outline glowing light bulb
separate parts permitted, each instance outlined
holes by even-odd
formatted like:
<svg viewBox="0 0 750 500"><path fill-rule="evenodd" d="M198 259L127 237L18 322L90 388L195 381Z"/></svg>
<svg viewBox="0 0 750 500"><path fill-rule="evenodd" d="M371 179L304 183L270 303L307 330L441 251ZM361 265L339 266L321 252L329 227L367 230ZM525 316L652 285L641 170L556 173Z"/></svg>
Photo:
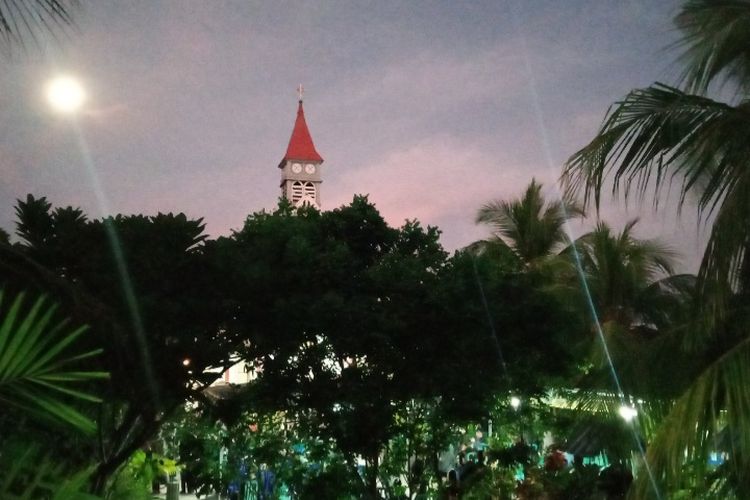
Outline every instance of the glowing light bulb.
<svg viewBox="0 0 750 500"><path fill-rule="evenodd" d="M521 403L521 401L518 397L514 396L510 398L510 405L514 408L512 409L517 410L519 407Z"/></svg>

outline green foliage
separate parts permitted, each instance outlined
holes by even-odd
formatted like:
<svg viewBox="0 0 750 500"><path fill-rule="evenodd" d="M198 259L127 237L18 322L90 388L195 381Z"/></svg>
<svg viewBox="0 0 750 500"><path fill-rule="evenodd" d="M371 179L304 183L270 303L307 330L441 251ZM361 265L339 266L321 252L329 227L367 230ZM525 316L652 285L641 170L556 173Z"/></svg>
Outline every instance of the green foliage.
<svg viewBox="0 0 750 500"><path fill-rule="evenodd" d="M450 258L439 244L439 230L408 220L401 228L390 228L365 196L330 212L280 205L277 211L252 214L241 231L212 242L203 235L203 224L180 215L120 216L90 222L79 209L53 209L46 200L29 197L18 206L20 245L6 252L21 267L0 266L15 287L29 276L55 285L63 301L78 306L77 316L91 319L93 341L107 339L101 366L112 367L112 384L98 418L103 425L97 442L80 445L78 455L94 449L99 461L93 484L102 492L109 476L152 436L173 409L188 398L207 414L166 429L167 441L179 442L180 461L204 492L224 490L230 482L248 480L265 464L294 494L323 495L336 484L354 498L375 494L378 478L386 495L436 493L444 476L437 459L457 438L457 425L486 420L498 393L542 397L550 386L562 385L575 366L570 340L585 334L584 317L571 309L544 266L519 266L516 257L498 260L492 252L459 252ZM216 400L201 391L217 374L208 368L224 368L239 353L255 373L253 382ZM122 496L140 490L132 462L119 475L111 491ZM363 472L356 469L357 456L367 461ZM36 261L53 274L41 273ZM536 419L528 414L528 431Z"/></svg>
<svg viewBox="0 0 750 500"><path fill-rule="evenodd" d="M567 240L564 226L569 219L584 216L583 210L571 195L566 193L561 200L546 201L541 193L542 185L532 179L523 196L513 201L495 201L485 204L478 212L475 222L489 225L494 229L493 239L486 242L492 246L504 245L509 246L523 264L528 265L549 256Z"/></svg>
<svg viewBox="0 0 750 500"><path fill-rule="evenodd" d="M225 425L216 421L209 408L184 412L166 426L164 432L178 442L181 467L198 492L205 494L215 491L226 491L230 483L245 484L248 488L258 490L259 471L268 470L274 475L277 486L283 484L291 494L304 498L327 498L326 493L334 490L341 498L350 493L352 498L358 498L362 490L362 483L356 471L336 449L332 442L322 439L311 429L306 428L292 418L281 413L261 414L247 412L231 425Z"/></svg>
<svg viewBox="0 0 750 500"><path fill-rule="evenodd" d="M80 338L87 327L71 328L67 319L58 319L57 306L42 295L28 306L25 293L20 293L8 301L4 291L0 289L0 399L5 405L0 418L0 498L12 500L39 498L52 499L94 499L99 497L87 494L91 472L89 466L76 471L77 464L63 459L65 448L81 436L90 436L98 428L86 412L102 401L90 391L94 388L91 383L108 377L108 373L84 369L85 362L100 355L101 350L80 351ZM40 452L42 444L46 451Z"/></svg>
<svg viewBox="0 0 750 500"><path fill-rule="evenodd" d="M379 465L374 462L383 449L398 446L404 432L411 433L410 444L419 448L426 468L440 449L437 441L417 437L416 420L406 418L412 405L435 404L427 420L442 418L449 422L484 417L495 390L513 385L529 393L541 392L548 378L561 376L570 363L563 335L569 330L556 299L535 289L535 277L517 273L517 267L499 268L486 255L458 254L449 259L438 243L438 231L409 220L402 228L389 228L367 198L356 197L351 204L323 214L309 208L290 214L282 208L273 213L260 212L249 217L243 229L229 238L220 238L211 249L224 266L220 282L225 296L234 298L232 330L244 331L248 341L242 355L257 374L247 393L256 412L284 411L324 441L332 440L343 457L362 456L369 462L365 477L372 487ZM436 475L432 471L422 479L406 478L414 489ZM523 362L504 363L504 358Z"/></svg>
<svg viewBox="0 0 750 500"><path fill-rule="evenodd" d="M3 439L0 454L0 498L11 500L29 500L41 498L48 500L68 500L72 498L83 500L96 500L101 498L88 493L88 489L91 470L85 469L77 472L72 470L62 461L42 452L39 446L19 436L15 436L10 439Z"/></svg>
<svg viewBox="0 0 750 500"><path fill-rule="evenodd" d="M30 308L24 309L25 293L18 294L8 307L4 302L4 292L0 290L0 389L0 399L9 405L38 419L69 425L82 432L92 434L96 428L95 423L70 404L69 399L99 403L101 399L89 393L71 387L93 380L109 378L107 372L74 370L76 364L102 353L100 349L81 353L69 354L70 348L87 328L82 326L65 333L68 321L54 320L57 306L49 303L44 296L38 298Z"/></svg>
<svg viewBox="0 0 750 500"><path fill-rule="evenodd" d="M162 480L166 477L175 475L180 468L174 460L158 454L141 450L137 450L122 467L114 478L105 495L106 500L150 500L153 496L150 491L154 480Z"/></svg>
<svg viewBox="0 0 750 500"><path fill-rule="evenodd" d="M437 273L444 265L445 253L438 247L436 230L409 223L399 230L389 228L366 198L355 198L351 205L322 214L310 209L291 216L281 210L273 214L259 213L249 218L243 230L230 239L218 240L219 254L232 253L227 262L239 263L226 271L227 295L238 297L236 313L238 327L246 329L249 341L244 357L255 367L263 367L254 389L256 399L279 409L305 412L339 442L343 451L374 455L389 435L394 413L389 403L428 389L424 370L442 346L440 340L429 346L422 342L422 333L432 325L429 290L437 281ZM411 388L398 382L411 375Z"/></svg>
<svg viewBox="0 0 750 500"><path fill-rule="evenodd" d="M750 56L747 51L747 35L750 30L750 8L746 0L687 0L675 20L676 25L683 33L683 37L678 46L684 51L679 61L685 65L682 80L689 91L700 93L706 92L711 83L736 85L740 91L746 94L750 91Z"/></svg>
<svg viewBox="0 0 750 500"><path fill-rule="evenodd" d="M309 478L303 486L299 498L306 500L312 500L322 498L327 498L341 500L353 500L358 498L362 498L363 493L361 483L357 480L352 479L351 469L340 463L334 463L321 472Z"/></svg>
<svg viewBox="0 0 750 500"><path fill-rule="evenodd" d="M511 467L487 467L478 474L468 480L463 486L464 493L461 498L468 500L484 500L488 499L497 500L510 500L516 497L515 493L516 489L515 470Z"/></svg>
<svg viewBox="0 0 750 500"><path fill-rule="evenodd" d="M744 465L748 460L746 454L750 447L750 435L747 424L748 398L744 380L750 375L750 339L745 339L702 372L674 405L648 453L649 462L657 472L657 479L670 488L698 486L700 490L709 491L721 479L731 481L730 488L736 492L747 491L750 486L750 476ZM721 477L713 476L707 458L711 452L728 453L729 459L723 467ZM639 494L644 495L645 485L639 484ZM691 474L687 477L683 475L686 465ZM702 432L685 432L685 429L700 429ZM715 401L719 405L707 405L706 401Z"/></svg>
<svg viewBox="0 0 750 500"><path fill-rule="evenodd" d="M750 401L748 391L737 390L746 375L747 317L746 306L750 261L747 256L750 213L750 177L747 167L750 142L748 112L750 24L750 2L743 0L687 0L675 20L683 36L677 46L683 49L683 89L657 83L647 88L634 90L613 106L596 138L567 161L563 179L598 205L606 181L613 177L613 193L645 195L653 192L655 205L676 180L679 187L681 208L687 199L696 199L700 215L711 227L697 282L698 301L683 344L695 350L700 360L683 393L676 401L649 450L648 458L655 478L667 494L688 489L695 495L742 494L748 489L745 473L750 463L750 444L739 429L750 428L747 418ZM707 98L712 83L729 86L736 92L734 102L724 103ZM726 464L710 475L705 467L709 450L728 452ZM641 474L635 495L646 499L653 494L646 474ZM726 428L728 445L716 440L720 430Z"/></svg>
<svg viewBox="0 0 750 500"><path fill-rule="evenodd" d="M81 461L96 455L101 462L95 474L96 487L101 491L109 476L156 432L165 414L217 377L208 369L228 367L237 337L223 325L230 312L222 307L225 301L215 294L214 277L204 243L202 220L190 220L182 214L159 214L155 216L116 216L101 220L88 220L79 208L53 208L47 199L29 196L17 205L17 232L22 242L12 248L1 248L0 277L16 290L28 287L54 291L56 299L91 326L91 330L84 340L88 346L101 346L105 349L99 358L87 362L92 371L108 370L112 380L102 395L106 402L99 417L102 428L97 437L100 441L74 451ZM185 359L190 359L190 367L183 365Z"/></svg>

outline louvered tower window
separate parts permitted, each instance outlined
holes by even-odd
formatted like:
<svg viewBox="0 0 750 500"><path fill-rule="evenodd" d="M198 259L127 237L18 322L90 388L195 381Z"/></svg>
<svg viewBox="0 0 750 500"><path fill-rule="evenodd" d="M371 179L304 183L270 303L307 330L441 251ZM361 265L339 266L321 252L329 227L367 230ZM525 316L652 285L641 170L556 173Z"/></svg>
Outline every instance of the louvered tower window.
<svg viewBox="0 0 750 500"><path fill-rule="evenodd" d="M303 183L299 181L295 181L292 185L291 194L291 202L296 205L303 197L304 194ZM310 183L305 183L308 184Z"/></svg>
<svg viewBox="0 0 750 500"><path fill-rule="evenodd" d="M306 182L304 186L304 192L305 198L313 199L313 203L315 199L315 187L313 183L311 182Z"/></svg>

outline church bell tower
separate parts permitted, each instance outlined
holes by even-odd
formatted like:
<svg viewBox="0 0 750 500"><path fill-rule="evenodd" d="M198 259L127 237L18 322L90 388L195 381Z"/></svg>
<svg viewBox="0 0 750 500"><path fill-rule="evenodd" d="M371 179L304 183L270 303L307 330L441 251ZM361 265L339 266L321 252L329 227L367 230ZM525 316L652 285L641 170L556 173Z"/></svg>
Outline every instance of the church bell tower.
<svg viewBox="0 0 750 500"><path fill-rule="evenodd" d="M301 84L299 88L299 101L296 119L286 153L279 165L281 172L281 184L282 196L298 207L307 204L314 206L319 209L321 205L320 187L322 182L321 173L321 166L323 159L316 150L305 120L302 97L303 91Z"/></svg>

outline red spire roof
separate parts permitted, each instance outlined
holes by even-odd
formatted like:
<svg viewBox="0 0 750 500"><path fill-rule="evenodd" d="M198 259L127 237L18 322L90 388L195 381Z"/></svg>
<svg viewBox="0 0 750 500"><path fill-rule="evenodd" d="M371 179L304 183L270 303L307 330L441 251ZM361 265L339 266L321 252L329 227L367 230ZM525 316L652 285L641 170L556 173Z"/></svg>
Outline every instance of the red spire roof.
<svg viewBox="0 0 750 500"><path fill-rule="evenodd" d="M322 162L323 159L316 150L306 123L303 108L302 101L300 99L296 120L285 156L282 160L280 167L282 167L286 160L317 161Z"/></svg>

